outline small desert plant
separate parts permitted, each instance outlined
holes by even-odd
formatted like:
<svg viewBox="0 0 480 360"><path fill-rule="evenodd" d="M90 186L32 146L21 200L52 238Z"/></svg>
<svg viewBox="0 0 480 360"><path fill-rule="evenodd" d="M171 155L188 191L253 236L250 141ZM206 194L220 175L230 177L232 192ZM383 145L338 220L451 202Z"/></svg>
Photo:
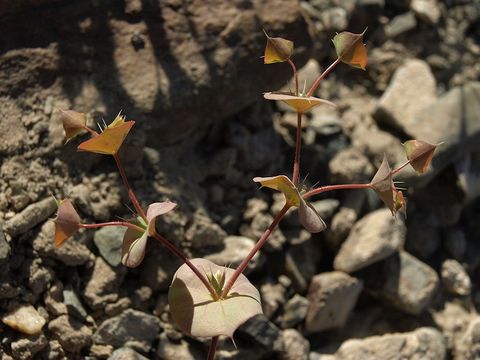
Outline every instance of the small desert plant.
<svg viewBox="0 0 480 360"><path fill-rule="evenodd" d="M255 177L253 181L283 193L285 197L285 204L257 242L255 246L236 269L225 268L205 259L189 259L167 239L156 231L155 218L175 209L176 204L169 201L152 203L144 211L129 183L118 154L119 149L135 122L126 120L120 113L109 125L105 124L100 133L86 127L86 115L72 110L61 111L61 116L68 141L85 130L91 134L91 138L78 146L78 150L104 154L113 156L136 213L132 221L124 220L93 224L84 224L68 198L58 202L58 212L55 221L55 244L59 246L80 228L99 228L107 226L119 226L127 228L123 239L122 262L125 266L136 267L143 261L149 236L156 239L184 263L175 274L169 290L168 298L172 317L181 330L194 337L212 337L208 359L213 359L218 338L222 334L232 338L235 330L249 318L262 312L260 294L243 274L252 258L264 245L281 220L290 208L297 208L300 221L307 231L315 233L325 230L326 224L308 201L314 196L324 192L343 189L373 189L394 214L405 209L405 201L402 192L396 188L392 177L409 164L419 173L426 171L436 147L423 141L413 140L405 142L407 161L397 169L391 169L385 156L380 167L370 183L329 185L306 190L300 183L301 127L303 113L320 104L335 105L328 101L312 96L322 80L336 66L342 62L354 67L365 69L367 58L362 34L343 32L334 37L333 41L338 57L314 82L308 92L300 92L298 74L292 58L293 42L281 38L268 36L264 57L265 64L288 62L291 66L295 83L295 92L270 92L263 94L266 99L283 101L297 111L296 145L292 176L280 175L268 177Z"/></svg>

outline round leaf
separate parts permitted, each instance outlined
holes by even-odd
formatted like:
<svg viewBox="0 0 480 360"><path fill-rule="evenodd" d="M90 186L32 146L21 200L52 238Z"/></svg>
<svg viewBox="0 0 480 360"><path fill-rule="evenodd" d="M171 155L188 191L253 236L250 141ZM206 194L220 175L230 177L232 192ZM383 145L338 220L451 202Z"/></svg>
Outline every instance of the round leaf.
<svg viewBox="0 0 480 360"><path fill-rule="evenodd" d="M317 233L326 230L326 224L311 204L302 199L301 200L299 211L299 218L300 222L308 232L312 233Z"/></svg>

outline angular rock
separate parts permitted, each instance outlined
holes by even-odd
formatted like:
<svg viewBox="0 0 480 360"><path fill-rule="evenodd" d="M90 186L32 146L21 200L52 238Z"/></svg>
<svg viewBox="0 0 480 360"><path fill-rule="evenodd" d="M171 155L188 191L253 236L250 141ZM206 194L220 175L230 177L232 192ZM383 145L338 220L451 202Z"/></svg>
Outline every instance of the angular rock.
<svg viewBox="0 0 480 360"><path fill-rule="evenodd" d="M464 268L458 261L451 259L447 259L442 263L441 272L441 276L442 282L446 290L451 293L457 295L461 296L465 296L470 295L471 289L471 281L469 276Z"/></svg>
<svg viewBox="0 0 480 360"><path fill-rule="evenodd" d="M150 350L153 341L158 337L160 330L160 320L156 317L137 310L129 309L121 314L112 318L105 320L99 327L93 336L93 341L98 344L109 344L116 348L118 347L127 346L139 351L146 352Z"/></svg>
<svg viewBox="0 0 480 360"><path fill-rule="evenodd" d="M172 256L170 252L162 246L158 246L158 244L149 244L149 250L142 264L142 270L141 277L148 286L154 290L167 291L172 281L172 278L177 269L182 265L182 261L175 256Z"/></svg>
<svg viewBox="0 0 480 360"><path fill-rule="evenodd" d="M120 348L115 350L112 354L108 359L109 360L147 360L149 359L134 350L128 347L122 347Z"/></svg>
<svg viewBox="0 0 480 360"><path fill-rule="evenodd" d="M67 287L67 288L63 290L63 294L64 304L66 305L69 315L83 321L87 318L87 313L79 298L75 292L71 287Z"/></svg>
<svg viewBox="0 0 480 360"><path fill-rule="evenodd" d="M394 38L409 31L414 29L417 25L417 21L413 12L409 11L395 16L390 22L385 25L384 29L385 35L389 38Z"/></svg>
<svg viewBox="0 0 480 360"><path fill-rule="evenodd" d="M385 260L366 269L366 273L361 276L365 282L365 287L373 294L389 302L399 309L409 314L418 315L429 306L438 288L439 280L437 273L429 266L406 252L402 251Z"/></svg>
<svg viewBox="0 0 480 360"><path fill-rule="evenodd" d="M419 18L424 21L431 25L437 24L441 16L441 12L437 0L412 0L409 4L410 8L415 14Z"/></svg>
<svg viewBox="0 0 480 360"><path fill-rule="evenodd" d="M367 158L357 149L353 147L350 147L338 152L329 162L329 168L332 178L332 183L360 183L370 180L374 173L374 169Z"/></svg>
<svg viewBox="0 0 480 360"><path fill-rule="evenodd" d="M246 347L257 349L257 356L274 356L282 351L283 346L281 332L274 324L267 319L264 315L260 314L253 317L248 320L235 331L234 335L235 339L238 339L239 348L241 348L244 341Z"/></svg>
<svg viewBox="0 0 480 360"><path fill-rule="evenodd" d="M25 360L34 359L35 355L42 350L48 345L48 341L44 334L39 335L31 336L27 338L22 338L16 341L11 344L12 353L15 359L21 360Z"/></svg>
<svg viewBox="0 0 480 360"><path fill-rule="evenodd" d="M192 246L198 249L201 249L208 246L217 246L221 245L223 240L227 235L225 231L217 224L211 220L208 216L200 212L195 212L192 223L185 233L185 238L191 242Z"/></svg>
<svg viewBox="0 0 480 360"><path fill-rule="evenodd" d="M77 352L91 344L92 331L90 328L78 321L66 315L63 315L49 322L48 328L54 335L54 336L60 343L65 350L71 352Z"/></svg>
<svg viewBox="0 0 480 360"><path fill-rule="evenodd" d="M6 239L2 228L2 224L0 222L0 268L6 264L7 263L10 256L11 247L10 246Z"/></svg>
<svg viewBox="0 0 480 360"><path fill-rule="evenodd" d="M357 222L351 231L349 236L342 245L337 255L334 260L334 269L344 271L349 273L354 272L386 258L402 248L405 240L406 229L404 223L398 218L393 216L388 208L383 208L370 213Z"/></svg>
<svg viewBox="0 0 480 360"><path fill-rule="evenodd" d="M309 360L310 343L301 335L301 333L294 329L288 329L283 331L282 330L283 351L281 359L285 360Z"/></svg>
<svg viewBox="0 0 480 360"><path fill-rule="evenodd" d="M12 218L5 222L4 229L10 236L15 237L26 232L45 220L54 213L57 208L57 203L53 197L49 197L38 202L30 205Z"/></svg>
<svg viewBox="0 0 480 360"><path fill-rule="evenodd" d="M271 223L273 220L273 216L267 213L257 213L254 217L250 225L243 224L240 228L240 234L249 238L258 240ZM286 241L286 239L280 228L276 228L272 234L263 248L267 251L278 251L282 249Z"/></svg>
<svg viewBox="0 0 480 360"><path fill-rule="evenodd" d="M94 242L98 249L101 255L111 266L115 267L121 263L121 250L123 242L123 238L126 228L120 227L103 227L95 232L94 237Z"/></svg>
<svg viewBox="0 0 480 360"><path fill-rule="evenodd" d="M342 344L335 354L335 360L415 360L419 359L426 360L442 360L446 358L446 352L444 340L442 335L437 329L424 327L409 333L397 333L370 337L363 339L348 340Z"/></svg>
<svg viewBox="0 0 480 360"><path fill-rule="evenodd" d="M307 298L310 303L306 317L305 329L306 333L313 333L342 327L345 323L349 316L363 287L362 281L341 272L330 272L326 273L322 273L313 277L308 293Z"/></svg>
<svg viewBox="0 0 480 360"><path fill-rule="evenodd" d="M262 301L262 307L264 315L268 318L272 318L279 308L283 306L286 301L286 291L285 287L281 283L267 282L261 285L260 290Z"/></svg>
<svg viewBox="0 0 480 360"><path fill-rule="evenodd" d="M283 310L283 314L280 321L280 326L284 329L288 328L292 328L296 326L304 321L308 311L309 305L309 300L306 298L296 293L292 298L287 301L285 305Z"/></svg>
<svg viewBox="0 0 480 360"><path fill-rule="evenodd" d="M471 360L475 360L479 358L480 352L480 317L477 317L471 321L467 329L460 342L458 350L457 349L456 359Z"/></svg>
<svg viewBox="0 0 480 360"><path fill-rule="evenodd" d="M380 99L374 113L374 117L379 121L393 125L406 133L410 133L410 128L415 122L415 117L418 113L436 100L436 84L435 79L427 63L421 60L416 59L412 59L406 61L394 74L390 84Z"/></svg>
<svg viewBox="0 0 480 360"><path fill-rule="evenodd" d="M160 359L169 360L192 360L204 358L205 354L191 344L184 340L183 339L178 342L176 340L175 342L170 340L164 332L160 336L160 341L157 350L157 354Z"/></svg>
<svg viewBox="0 0 480 360"><path fill-rule="evenodd" d="M42 329L46 322L45 320L32 305L18 305L15 309L5 314L1 318L2 322L8 326L16 330L28 335L34 335L39 333Z"/></svg>
<svg viewBox="0 0 480 360"><path fill-rule="evenodd" d="M126 267L120 266L113 268L106 263L101 257L97 257L93 271L85 287L84 297L87 303L91 308L96 310L104 308L106 303L110 303L116 301L118 298L118 288L121 283L126 272Z"/></svg>

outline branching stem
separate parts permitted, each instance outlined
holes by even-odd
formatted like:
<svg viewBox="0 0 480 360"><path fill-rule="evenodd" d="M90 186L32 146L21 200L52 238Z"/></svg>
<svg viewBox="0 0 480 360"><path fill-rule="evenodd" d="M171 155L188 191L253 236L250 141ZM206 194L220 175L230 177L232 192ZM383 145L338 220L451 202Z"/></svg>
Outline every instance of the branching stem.
<svg viewBox="0 0 480 360"><path fill-rule="evenodd" d="M371 183L367 183L369 184L346 184L330 185L317 188L309 191L303 195L303 198L306 199L312 196L325 192L337 190L350 189L362 189L371 188Z"/></svg>
<svg viewBox="0 0 480 360"><path fill-rule="evenodd" d="M260 238L254 247L237 268L223 289L221 296L221 298L225 298L228 294L235 282L247 267L250 261L255 255L263 246L266 242L272 233L275 228L286 213L290 207L290 205L286 204L284 206L276 216L270 225L265 231Z"/></svg>
<svg viewBox="0 0 480 360"><path fill-rule="evenodd" d="M295 156L293 170L293 175L292 180L293 184L297 187L299 179L300 167L301 148L302 142L301 134L302 130L302 114L301 112L297 112L297 127L296 131L295 152Z"/></svg>
<svg viewBox="0 0 480 360"><path fill-rule="evenodd" d="M128 222L122 221L112 221L110 222L101 223L89 224L80 224L79 226L83 228L95 229L98 228L111 226L115 226L126 227L140 232L144 232L146 230L139 226Z"/></svg>
<svg viewBox="0 0 480 360"><path fill-rule="evenodd" d="M323 73L319 76L310 89L306 96L308 97L312 96L315 91L318 87L320 83L337 64L341 62L340 58L337 58Z"/></svg>
<svg viewBox="0 0 480 360"><path fill-rule="evenodd" d="M295 81L295 96L299 96L299 84L297 68L296 67L292 60L288 59L287 60L289 64L290 64L292 68L293 74Z"/></svg>

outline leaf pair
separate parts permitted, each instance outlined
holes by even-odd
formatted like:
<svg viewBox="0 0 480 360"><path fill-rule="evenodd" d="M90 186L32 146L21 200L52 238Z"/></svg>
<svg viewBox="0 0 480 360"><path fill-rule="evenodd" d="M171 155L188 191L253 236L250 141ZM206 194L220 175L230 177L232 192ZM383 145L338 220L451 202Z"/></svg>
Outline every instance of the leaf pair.
<svg viewBox="0 0 480 360"><path fill-rule="evenodd" d="M279 175L272 177L256 177L252 180L259 183L263 186L282 192L284 194L286 202L289 206L298 207L299 209L299 220L306 230L312 233L317 233L326 229L326 225L314 208L311 204L303 199L298 190L288 177L284 175Z"/></svg>
<svg viewBox="0 0 480 360"><path fill-rule="evenodd" d="M165 214L175 208L176 204L167 200L166 202L153 203L149 205L146 215L147 223L139 217L139 221L144 229L143 233L134 229L128 228L123 238L122 255L121 259L123 264L128 267L137 267L142 261L145 255L148 237L152 236L156 233L155 224L156 218L161 215Z"/></svg>
<svg viewBox="0 0 480 360"><path fill-rule="evenodd" d="M310 97L304 96L296 96L295 94L287 92L268 92L264 94L264 98L270 100L278 100L282 101L294 109L299 113L303 113L309 110L314 107L322 104L326 104L336 108L337 106L333 103L327 100L322 99L311 96Z"/></svg>

